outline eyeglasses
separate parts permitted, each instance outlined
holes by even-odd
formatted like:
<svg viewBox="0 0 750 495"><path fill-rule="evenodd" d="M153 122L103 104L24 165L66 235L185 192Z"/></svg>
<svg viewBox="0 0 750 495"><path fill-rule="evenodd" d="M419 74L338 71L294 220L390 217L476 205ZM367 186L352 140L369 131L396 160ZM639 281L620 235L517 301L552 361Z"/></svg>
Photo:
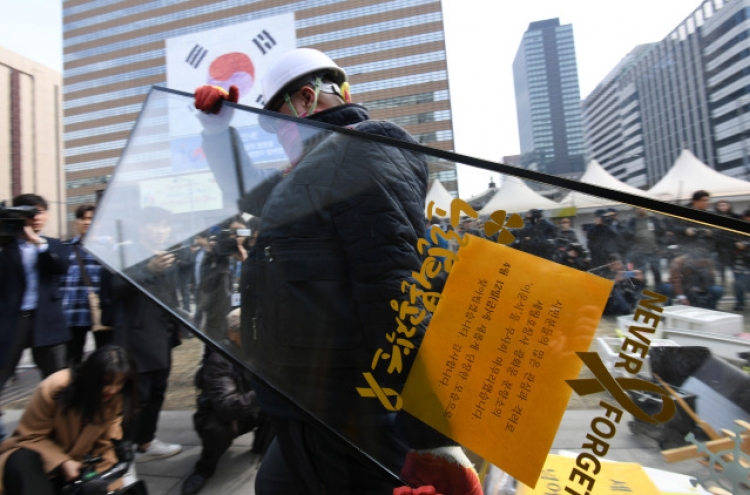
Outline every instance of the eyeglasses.
<svg viewBox="0 0 750 495"><path fill-rule="evenodd" d="M285 103L285 99L283 94L278 96L269 104L267 108L272 111L276 112L280 112L281 108ZM285 93L291 100L291 97L302 89L303 85L296 89L289 91Z"/></svg>

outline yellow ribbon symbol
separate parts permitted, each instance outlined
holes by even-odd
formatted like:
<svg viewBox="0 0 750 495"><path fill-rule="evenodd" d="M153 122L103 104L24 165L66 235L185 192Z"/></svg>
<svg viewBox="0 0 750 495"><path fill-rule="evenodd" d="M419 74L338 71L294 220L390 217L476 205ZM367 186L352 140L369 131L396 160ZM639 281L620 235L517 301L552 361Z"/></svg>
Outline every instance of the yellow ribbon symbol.
<svg viewBox="0 0 750 495"><path fill-rule="evenodd" d="M593 373L596 378L586 379L567 380L567 382L579 396L583 396L604 391L609 392L620 405L624 409L641 421L652 423L664 423L668 421L674 416L676 409L674 401L666 391L656 384L643 379L635 378L614 378L609 372L597 353L593 352L578 352L577 354L586 365ZM647 414L630 399L625 390L635 390L658 393L662 397L662 409L653 416Z"/></svg>
<svg viewBox="0 0 750 495"><path fill-rule="evenodd" d="M402 407L403 401L398 392L391 388L381 388L370 372L362 373L370 387L371 388L361 387L357 387L356 390L361 397L370 398L378 398L383 406L390 411L399 411ZM395 404L391 404L389 397L395 397Z"/></svg>

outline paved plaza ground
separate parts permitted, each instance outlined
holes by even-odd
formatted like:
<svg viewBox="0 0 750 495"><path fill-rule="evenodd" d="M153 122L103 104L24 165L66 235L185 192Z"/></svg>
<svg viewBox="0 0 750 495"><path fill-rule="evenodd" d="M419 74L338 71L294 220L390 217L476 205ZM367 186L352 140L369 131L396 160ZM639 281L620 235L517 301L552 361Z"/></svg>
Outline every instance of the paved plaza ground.
<svg viewBox="0 0 750 495"><path fill-rule="evenodd" d="M159 424L158 437L164 441L183 445L182 453L172 458L137 464L138 475L145 480L152 495L178 495L183 481L189 474L200 452L200 442L193 429L192 416L195 409L196 392L193 383L193 378L201 359L204 344L197 338L186 339L173 352L173 364L167 396ZM215 476L209 482L201 493L207 495L253 494L255 477L260 459L250 452L252 433L238 438L223 459ZM638 462L645 466L691 475L706 469L693 460L670 464L665 462L655 441L630 432L624 419L606 458L617 461ZM601 412L596 407L605 394L601 393L581 398L574 393L553 445L553 451L579 451L589 429L591 420ZM29 396L38 382L38 374L27 358L17 372L17 380L9 385L3 396L4 424L12 429L22 413ZM603 318L599 326L596 336L614 336L618 325L616 318ZM729 311L730 300L726 297L719 308Z"/></svg>

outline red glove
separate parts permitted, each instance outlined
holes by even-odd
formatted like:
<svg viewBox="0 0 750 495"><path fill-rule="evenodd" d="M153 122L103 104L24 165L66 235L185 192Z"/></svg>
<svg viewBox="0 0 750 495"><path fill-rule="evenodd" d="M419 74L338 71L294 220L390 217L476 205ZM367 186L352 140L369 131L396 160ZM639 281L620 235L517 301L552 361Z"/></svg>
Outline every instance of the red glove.
<svg viewBox="0 0 750 495"><path fill-rule="evenodd" d="M459 447L441 447L422 451L411 451L407 453L406 460L401 472L402 479L414 486L424 486L429 485L434 486L436 491L448 495L483 495L480 480L469 460Z"/></svg>
<svg viewBox="0 0 750 495"><path fill-rule="evenodd" d="M427 485L414 489L407 486L395 488L392 495L442 495L437 493L435 487Z"/></svg>
<svg viewBox="0 0 750 495"><path fill-rule="evenodd" d="M228 92L222 87L210 85L204 85L197 88L195 92L195 100L194 104L196 108L206 113L217 114L221 109L223 101L228 101L232 103L237 103L239 98L239 90L235 85L231 85Z"/></svg>

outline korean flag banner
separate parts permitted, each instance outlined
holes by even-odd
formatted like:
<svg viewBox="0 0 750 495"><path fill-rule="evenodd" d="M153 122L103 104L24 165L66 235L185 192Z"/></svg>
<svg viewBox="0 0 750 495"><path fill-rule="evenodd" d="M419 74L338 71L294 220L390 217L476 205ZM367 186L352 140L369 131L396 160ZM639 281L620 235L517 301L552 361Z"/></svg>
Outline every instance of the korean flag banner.
<svg viewBox="0 0 750 495"><path fill-rule="evenodd" d="M294 13L290 13L193 33L168 39L166 43L167 73L167 85L171 89L193 93L197 87L207 84L223 87L227 91L232 84L238 87L240 96L239 103L251 107L262 107L264 103L261 84L263 74L280 55L297 47ZM161 163L168 168L157 170L151 169L154 178L173 173L185 174L180 181L192 192L191 197L199 190L207 191L207 205L214 205L222 200L216 184L208 180L206 173L209 168L201 144L200 133L204 127L201 123L200 118L220 126L224 119L231 119L231 112L216 116L203 114L194 108L192 101L178 103L171 101L166 109L171 161ZM265 156L254 156L255 162L273 161L279 158L271 153L275 148L270 138L261 130L254 115L246 127L238 129L238 137L250 147L257 147ZM192 204L191 209L202 210L204 202ZM198 118L185 118L187 113ZM179 108L174 105L186 105Z"/></svg>
<svg viewBox="0 0 750 495"><path fill-rule="evenodd" d="M232 85L238 86L240 96L239 104L254 107L263 107L263 98L261 84L263 74L276 58L287 51L296 48L296 40L294 14L290 13L255 20L214 29L206 30L168 39L166 43L167 73L167 84L169 88L193 93L197 87L207 84L215 85L227 89Z"/></svg>

